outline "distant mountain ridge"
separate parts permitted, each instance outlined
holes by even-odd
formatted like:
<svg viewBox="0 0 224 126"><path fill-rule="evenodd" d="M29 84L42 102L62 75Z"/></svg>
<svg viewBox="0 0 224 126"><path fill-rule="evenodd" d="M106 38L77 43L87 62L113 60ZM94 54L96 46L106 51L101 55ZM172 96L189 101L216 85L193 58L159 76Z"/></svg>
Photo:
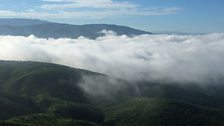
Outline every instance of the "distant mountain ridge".
<svg viewBox="0 0 224 126"><path fill-rule="evenodd" d="M117 33L117 35L125 35L129 36L146 34L150 34L152 33L124 26L113 25L107 24L96 24L78 25L66 24L56 23L45 21L38 20L34 19L0 19L0 35L26 36L33 35L34 35L41 38L77 38L81 36L82 36L93 39L94 39L105 34L100 32L103 30L113 31Z"/></svg>
<svg viewBox="0 0 224 126"><path fill-rule="evenodd" d="M5 19L0 19L0 26L5 26L3 25L12 26L26 26L37 25L47 23L49 22L45 21L44 21L36 19L19 19L15 18L13 19L7 18L3 18Z"/></svg>

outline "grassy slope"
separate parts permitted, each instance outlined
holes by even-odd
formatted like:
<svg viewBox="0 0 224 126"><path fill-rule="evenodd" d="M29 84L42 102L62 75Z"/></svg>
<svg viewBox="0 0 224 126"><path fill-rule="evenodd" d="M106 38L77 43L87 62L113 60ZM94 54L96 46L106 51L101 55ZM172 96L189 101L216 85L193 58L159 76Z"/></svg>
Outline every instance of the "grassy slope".
<svg viewBox="0 0 224 126"><path fill-rule="evenodd" d="M29 98L16 95L9 94L4 92L0 92L0 119L6 119L10 117L16 116L24 114L28 114L40 112L39 109L32 99Z"/></svg>
<svg viewBox="0 0 224 126"><path fill-rule="evenodd" d="M0 119L4 119L20 115L24 115L32 113L42 112L46 113L49 111L55 115L63 116L75 119L88 120L94 122L98 122L102 120L102 115L100 111L95 110L95 107L89 104L87 100L83 91L79 88L78 83L81 78L81 75L101 75L95 73L83 70L70 68L68 67L58 65L42 63L24 62L5 62L1 61L0 64L0 86L2 91L7 92L7 95L0 92L0 104L1 102L0 111ZM88 116L83 116L86 114ZM69 112L73 111L74 113Z"/></svg>
<svg viewBox="0 0 224 126"><path fill-rule="evenodd" d="M154 87L153 85L143 84L143 86L138 88L143 92L139 93L135 92L136 89L128 88L123 88L127 90L118 93L114 96L113 101L104 97L90 97L91 101L78 85L82 75L87 75L102 76L102 75L84 70L76 69L58 65L42 63L26 62L6 62L0 61L0 119L10 119L6 122L0 123L0 126L9 125L13 125L17 123L24 125L36 126L65 125L92 126L96 125L121 126L174 126L211 126L216 125L223 126L224 112L222 109L222 104L217 99L197 90L185 89L179 87L165 86ZM218 108L209 102L210 100L218 105ZM97 100L98 101L93 104L91 102Z"/></svg>
<svg viewBox="0 0 224 126"><path fill-rule="evenodd" d="M49 64L39 63L25 62L21 63L15 62L2 62L4 63L0 63L0 81L1 81L0 85L2 89L11 92L24 95L25 96L30 96L34 97L40 94L45 94L54 97L62 97L62 99L66 99L64 95L63 97L63 92L65 95L72 95L76 93L78 94L75 96L81 96L81 91L78 90L77 89L79 79L81 79L81 74L94 74L87 71L76 69L74 69L62 66ZM71 96L66 97L71 98ZM68 94L70 93L74 93L73 94ZM66 94L64 93L66 90ZM76 100L78 99L74 99L72 100ZM76 92L73 91L77 90Z"/></svg>
<svg viewBox="0 0 224 126"><path fill-rule="evenodd" d="M10 119L11 120L6 121L6 123L17 124L31 126L97 126L97 124L92 122L79 120L75 120L67 118L65 118L57 116L50 114L46 114L40 113L42 114L35 114L27 116L23 116Z"/></svg>
<svg viewBox="0 0 224 126"><path fill-rule="evenodd" d="M140 126L138 125L147 126L210 126L217 125L221 126L224 125L223 118L224 120L224 110L222 110L207 108L187 103L170 100L166 100L146 98L136 98L126 102L116 105L106 109L106 120L105 118L106 125L110 126Z"/></svg>

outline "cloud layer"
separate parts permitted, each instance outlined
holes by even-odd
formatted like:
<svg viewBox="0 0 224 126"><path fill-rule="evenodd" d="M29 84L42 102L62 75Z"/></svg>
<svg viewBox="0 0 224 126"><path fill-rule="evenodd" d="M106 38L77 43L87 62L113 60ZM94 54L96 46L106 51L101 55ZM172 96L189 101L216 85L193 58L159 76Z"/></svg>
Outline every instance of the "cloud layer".
<svg viewBox="0 0 224 126"><path fill-rule="evenodd" d="M178 82L194 82L203 83L208 80L217 81L224 76L224 66L223 68L224 60L224 33L220 33L203 35L144 35L131 37L123 36L117 36L111 32L107 36L97 38L95 41L87 38L82 37L75 39L64 38L58 39L47 39L37 38L33 36L26 37L12 36L0 36L0 60L11 60L38 61L56 63L89 70L107 74L114 77L130 80L166 80Z"/></svg>
<svg viewBox="0 0 224 126"><path fill-rule="evenodd" d="M92 19L96 19L109 18L117 16L121 17L134 16L149 16L168 15L177 13L182 9L179 7L172 6L160 7L156 7L154 6L150 7L146 7L142 5L124 0L123 1L105 0L50 0L40 0L40 4L30 7L25 7L28 8L23 10L17 11L19 10L5 9L0 9L0 17L11 17L22 18L55 19L87 19L91 18Z"/></svg>
<svg viewBox="0 0 224 126"><path fill-rule="evenodd" d="M142 10L130 9L120 9L116 10L112 9L113 10L108 9L104 10L99 10L75 11L64 11L64 10L53 12L49 12L45 10L39 11L33 11L35 10L29 11L31 10L26 11L22 11L4 10L0 10L0 17L5 17L24 18L44 19L88 19L98 19L109 18L118 16L122 17L129 16L155 16L168 15L177 13L182 9L177 7L173 7L159 8L155 7L153 8L146 8Z"/></svg>
<svg viewBox="0 0 224 126"><path fill-rule="evenodd" d="M121 9L119 8L128 9L133 9L138 7L139 5L125 1L121 2L119 2L111 0L93 0L95 1L89 0L57 0L41 0L44 2L48 2L48 4L46 4L42 5L42 8L47 9L59 9L76 8L88 8L105 9Z"/></svg>

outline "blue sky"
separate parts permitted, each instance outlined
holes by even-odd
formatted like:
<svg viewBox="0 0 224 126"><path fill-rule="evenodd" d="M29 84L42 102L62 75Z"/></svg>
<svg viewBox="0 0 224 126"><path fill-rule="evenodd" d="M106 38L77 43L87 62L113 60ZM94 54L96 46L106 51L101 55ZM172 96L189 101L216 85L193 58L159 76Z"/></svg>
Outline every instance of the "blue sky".
<svg viewBox="0 0 224 126"><path fill-rule="evenodd" d="M200 33L224 32L224 0L0 0L0 17L5 18L34 18L65 23L80 24L105 23L123 25L129 26L149 31L156 32L177 32Z"/></svg>

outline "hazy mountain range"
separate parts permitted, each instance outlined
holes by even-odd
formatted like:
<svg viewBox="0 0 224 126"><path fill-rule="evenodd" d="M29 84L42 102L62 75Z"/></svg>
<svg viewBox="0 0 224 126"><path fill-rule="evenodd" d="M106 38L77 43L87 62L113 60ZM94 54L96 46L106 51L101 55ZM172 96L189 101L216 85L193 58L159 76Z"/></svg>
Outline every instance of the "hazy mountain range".
<svg viewBox="0 0 224 126"><path fill-rule="evenodd" d="M100 32L104 30L110 31L114 31L117 35L126 35L128 36L146 34L150 34L150 32L143 31L128 27L115 25L103 24L95 24L79 25L63 24L45 21L38 20L34 19L0 19L0 35L5 35L24 36L35 35L35 36L43 38L51 38L49 37L56 38L65 38L63 37L70 38L76 38L82 36L94 39L100 36L104 35L105 34Z"/></svg>

